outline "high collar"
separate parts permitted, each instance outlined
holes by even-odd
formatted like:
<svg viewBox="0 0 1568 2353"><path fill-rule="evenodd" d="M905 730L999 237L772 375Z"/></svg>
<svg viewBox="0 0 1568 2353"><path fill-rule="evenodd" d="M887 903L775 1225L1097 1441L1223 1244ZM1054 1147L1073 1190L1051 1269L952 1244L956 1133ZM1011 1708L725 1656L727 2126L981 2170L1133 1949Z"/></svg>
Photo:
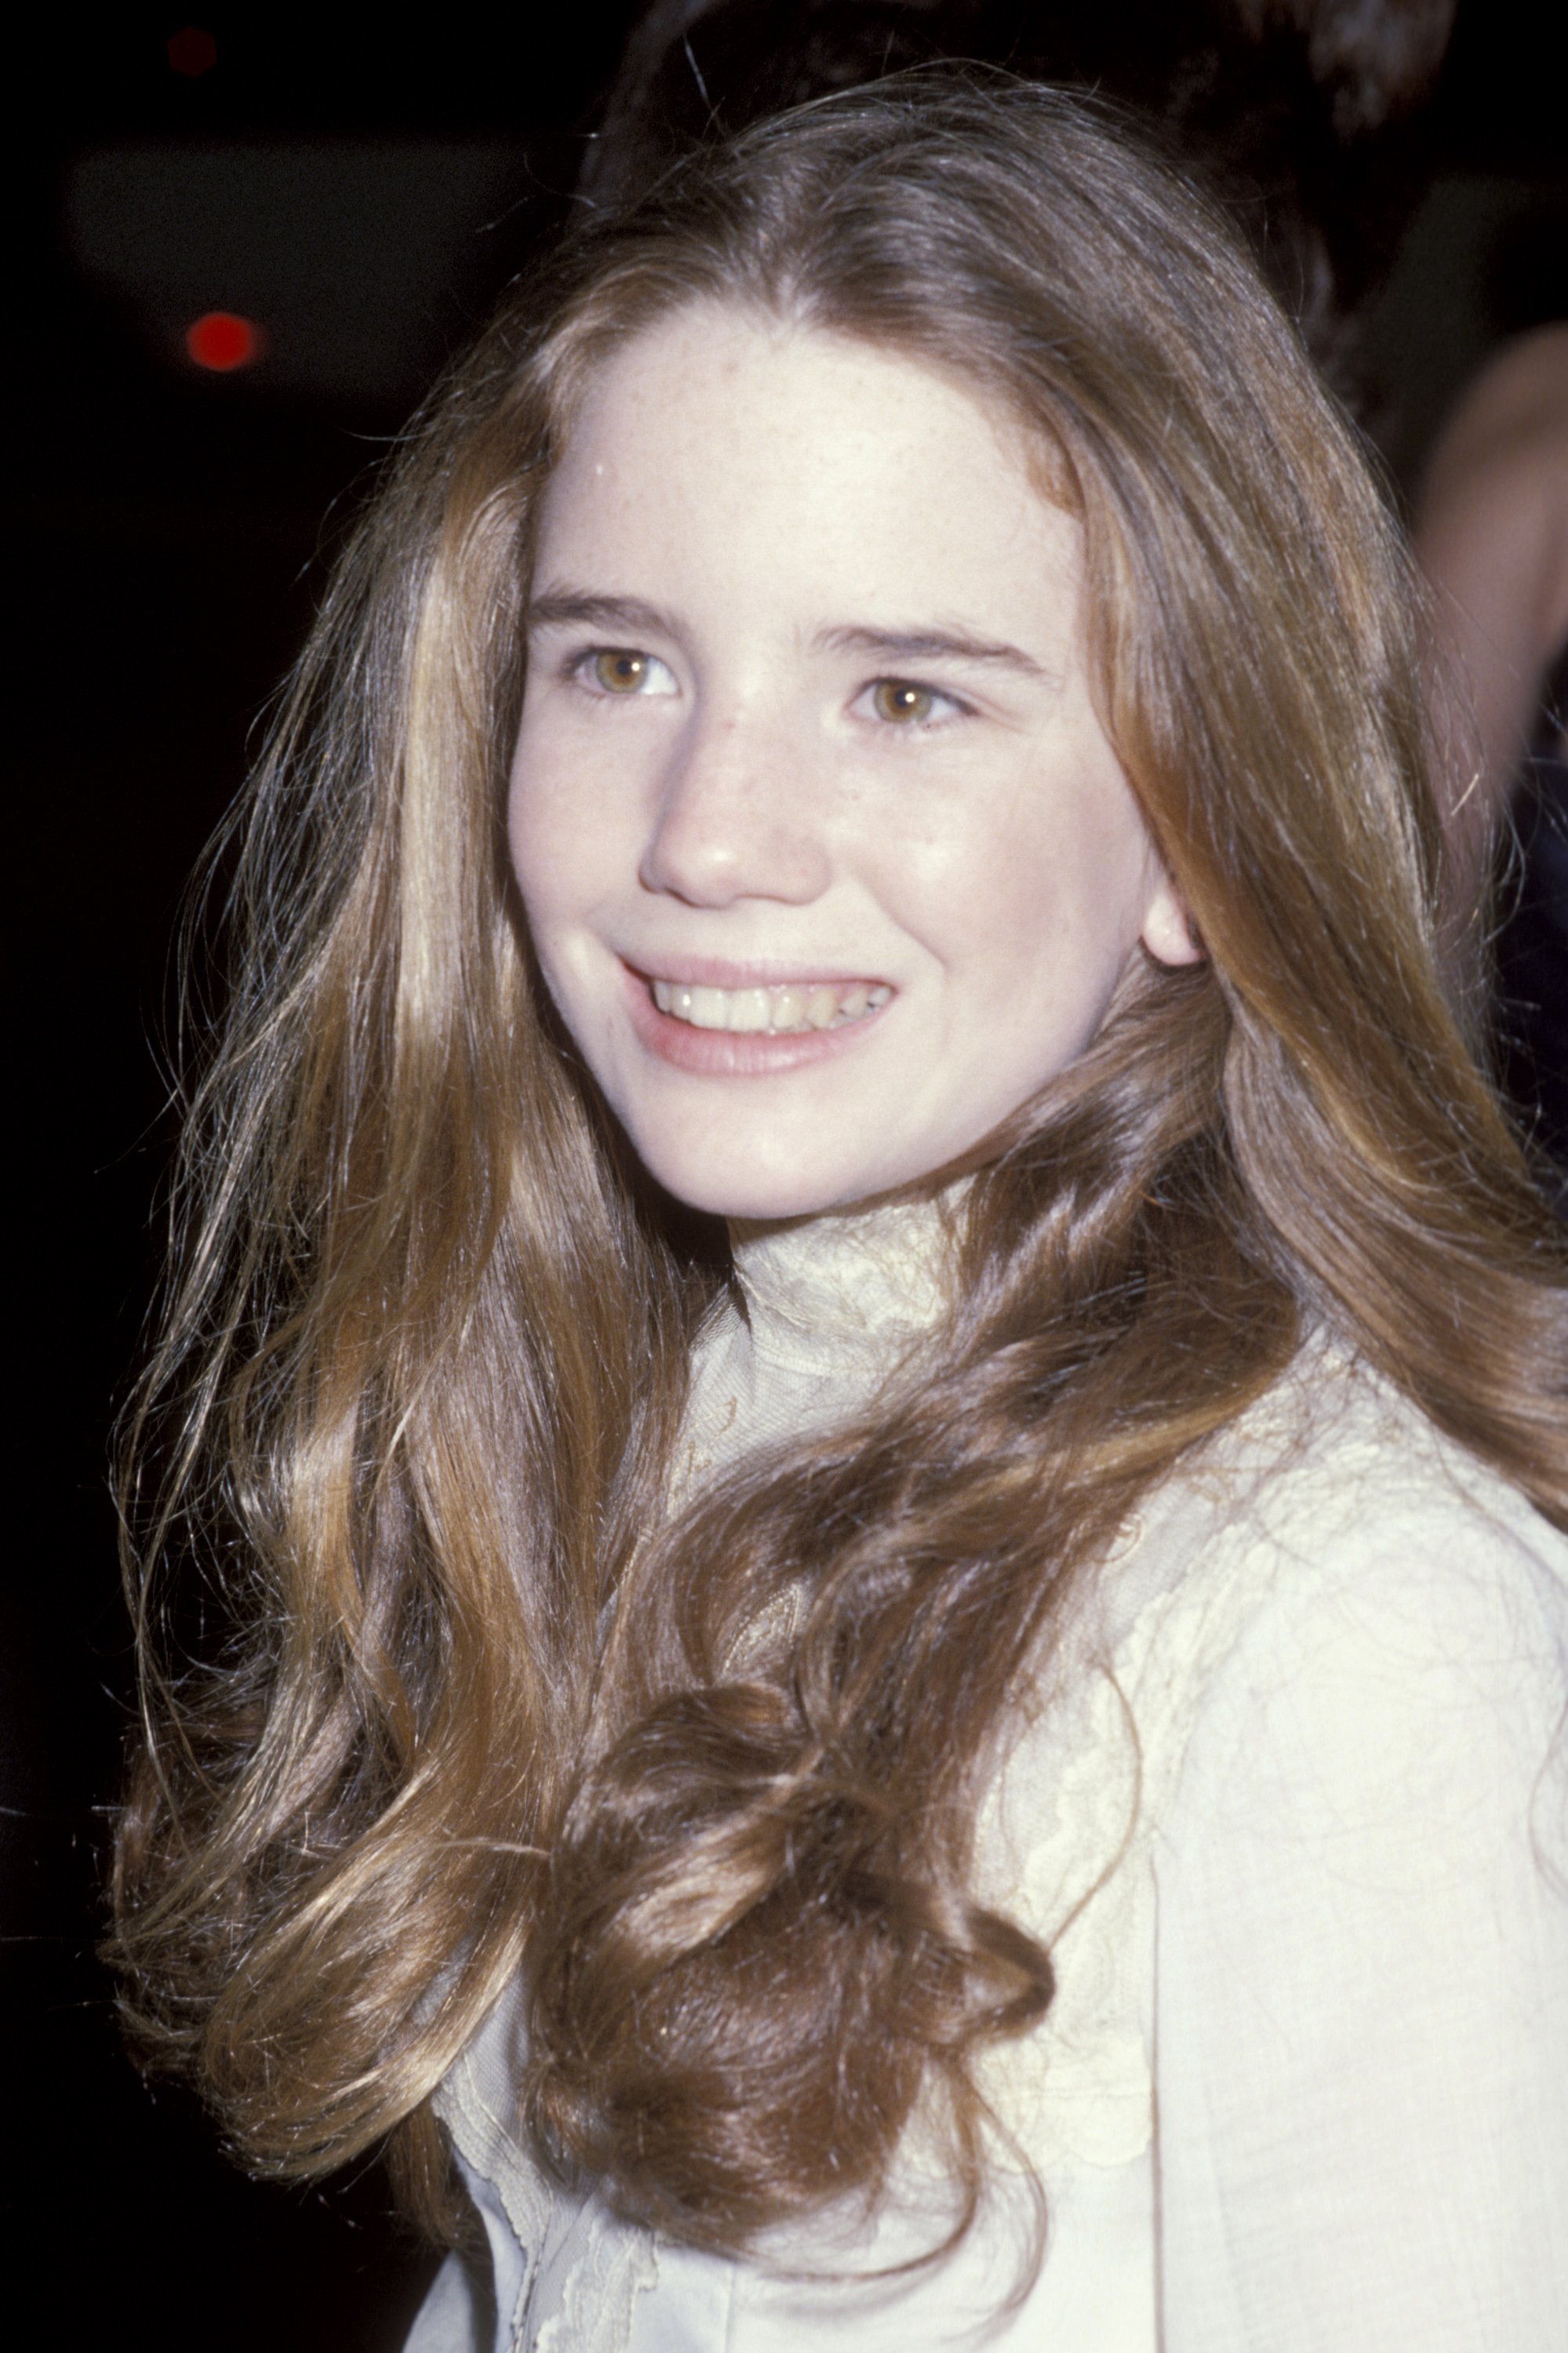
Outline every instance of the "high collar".
<svg viewBox="0 0 1568 2353"><path fill-rule="evenodd" d="M731 1221L730 1235L735 1266L747 1307L756 1357L792 1371L830 1374L849 1370L883 1376L941 1318L948 1300L949 1220L945 1201L921 1200L858 1210L831 1212L783 1224Z"/></svg>

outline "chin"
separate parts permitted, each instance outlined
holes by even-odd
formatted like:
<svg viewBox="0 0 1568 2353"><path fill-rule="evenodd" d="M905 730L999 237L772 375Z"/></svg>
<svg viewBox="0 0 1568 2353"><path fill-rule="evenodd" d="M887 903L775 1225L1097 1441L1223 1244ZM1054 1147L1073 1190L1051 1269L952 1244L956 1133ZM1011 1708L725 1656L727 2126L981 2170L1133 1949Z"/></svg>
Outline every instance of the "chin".
<svg viewBox="0 0 1568 2353"><path fill-rule="evenodd" d="M751 1221L797 1219L853 1205L880 1190L879 1179L869 1174L860 1177L848 1171L814 1172L796 1167L693 1165L683 1155L662 1155L643 1153L644 1163L664 1189L690 1208L715 1216Z"/></svg>
<svg viewBox="0 0 1568 2353"><path fill-rule="evenodd" d="M768 1183L761 1180L747 1184L671 1183L661 1177L667 1190L689 1208L727 1219L753 1222L798 1219L849 1206L862 1196L856 1191L845 1196L801 1184Z"/></svg>

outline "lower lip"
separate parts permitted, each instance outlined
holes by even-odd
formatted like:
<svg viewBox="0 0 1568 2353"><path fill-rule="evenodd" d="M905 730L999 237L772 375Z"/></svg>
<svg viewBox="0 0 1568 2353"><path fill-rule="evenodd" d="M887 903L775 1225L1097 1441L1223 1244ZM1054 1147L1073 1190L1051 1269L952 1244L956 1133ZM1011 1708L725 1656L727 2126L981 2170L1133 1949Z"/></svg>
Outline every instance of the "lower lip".
<svg viewBox="0 0 1568 2353"><path fill-rule="evenodd" d="M853 1050L889 1009L885 1004L836 1029L775 1034L705 1029L663 1013L654 1003L650 980L624 966L632 1027L641 1045L674 1068L699 1075L726 1077L772 1076L837 1058Z"/></svg>

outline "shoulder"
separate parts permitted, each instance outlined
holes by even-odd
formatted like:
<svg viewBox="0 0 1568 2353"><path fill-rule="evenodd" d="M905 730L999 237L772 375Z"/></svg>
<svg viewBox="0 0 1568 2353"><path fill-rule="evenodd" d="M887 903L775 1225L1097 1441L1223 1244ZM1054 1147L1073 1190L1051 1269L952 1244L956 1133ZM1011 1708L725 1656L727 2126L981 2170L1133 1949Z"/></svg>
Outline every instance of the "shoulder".
<svg viewBox="0 0 1568 2353"><path fill-rule="evenodd" d="M1515 1487L1436 1428L1412 1402L1355 1359L1326 1344L1308 1347L1285 1378L1173 1481L1151 1514L1191 1555L1181 1566L1200 1579L1251 1567L1246 1589L1270 1617L1361 1607L1395 1612L1418 1597L1422 1618L1516 1613L1522 1623L1561 1628L1568 1602L1568 1542Z"/></svg>
<svg viewBox="0 0 1568 2353"><path fill-rule="evenodd" d="M1364 1366L1325 1349L1293 1377L1300 1397L1283 1397L1235 1433L1231 1452L1248 1485L1235 1533L1258 1549L1274 1570L1257 1629L1346 1619L1391 1634L1407 1619L1425 1630L1420 1647L1440 1650L1448 1636L1491 1637L1505 1649L1532 1650L1563 1639L1568 1610L1568 1540L1497 1472L1438 1430L1415 1406Z"/></svg>
<svg viewBox="0 0 1568 2353"><path fill-rule="evenodd" d="M1546 2346L1565 2288L1557 2219L1568 2190L1568 2139L1561 2088L1568 2053L1568 1853L1563 1800L1568 1662L1568 1545L1504 1482L1439 1435L1401 1398L1352 1366L1321 1360L1215 1452L1232 1492L1175 1596L1170 1624L1204 1605L1224 1631L1186 1682L1191 1714L1151 1834L1156 1918L1150 2032L1157 2060L1164 2308L1171 2347L1221 2353L1250 2348Z"/></svg>
<svg viewBox="0 0 1568 2353"><path fill-rule="evenodd" d="M1037 2164L1110 2164L1136 2152L1150 2131L1150 2052L1203 2050L1198 2078L1212 2086L1247 2001L1273 2000L1302 2026L1330 1982L1345 1995L1400 1973L1413 1986L1427 1934L1441 1915L1478 1967L1503 1968L1474 1919L1526 1946L1526 2001L1559 1968L1563 1927L1535 1860L1554 1852L1568 1878L1568 1844L1551 1827L1568 1677L1568 1546L1510 1488L1447 1442L1387 1387L1321 1346L1150 1502L1107 1567L1097 1600L1037 1693L1027 1729L990 1795L981 1823L982 1894L1051 1944L1059 1999L1027 2052L1008 2044L994 2089ZM1308 1981L1298 2000L1286 1991L1298 1967Z"/></svg>
<svg viewBox="0 0 1568 2353"><path fill-rule="evenodd" d="M1568 521L1568 326L1553 324L1505 347L1462 397L1431 456L1416 520L1416 547L1430 579L1489 628L1497 642L1530 658L1532 673L1555 652L1568 620L1568 556L1563 542Z"/></svg>
<svg viewBox="0 0 1568 2353"><path fill-rule="evenodd" d="M1440 496L1455 480L1531 459L1542 465L1568 462L1568 424L1563 419L1568 396L1568 325L1552 322L1502 345L1467 386L1447 418L1429 462L1427 492Z"/></svg>
<svg viewBox="0 0 1568 2353"><path fill-rule="evenodd" d="M1225 1790L1245 1782L1250 1816L1297 1831L1349 1818L1408 1819L1412 1808L1517 1810L1541 1795L1543 1768L1563 1752L1562 1725L1568 1700L1568 1542L1501 1478L1436 1431L1413 1406L1362 1368L1326 1358L1288 1394L1237 1429L1207 1473L1233 1491L1202 1557L1192 1561L1153 1651L1180 1650L1183 1620L1217 1621L1188 1694L1181 1769L1187 1801L1174 1806L1170 1829L1213 1815Z"/></svg>
<svg viewBox="0 0 1568 2353"><path fill-rule="evenodd" d="M1416 535L1424 556L1446 580L1445 559L1462 574L1478 559L1473 541L1477 530L1508 538L1511 516L1514 539L1525 547L1540 540L1568 510L1568 324L1545 327L1502 348L1467 390L1446 424L1429 462L1422 491Z"/></svg>

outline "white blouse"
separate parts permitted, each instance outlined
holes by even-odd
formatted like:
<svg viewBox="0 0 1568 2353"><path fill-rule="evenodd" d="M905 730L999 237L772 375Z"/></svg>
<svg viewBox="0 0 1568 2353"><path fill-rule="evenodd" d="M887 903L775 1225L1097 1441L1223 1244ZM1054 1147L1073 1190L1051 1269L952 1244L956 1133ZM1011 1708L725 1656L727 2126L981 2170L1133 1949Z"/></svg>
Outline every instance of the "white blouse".
<svg viewBox="0 0 1568 2353"><path fill-rule="evenodd" d="M1568 2353L1568 1542L1364 1370L1321 1346L1129 1527L1016 1736L980 1823L980 1893L1050 1944L1058 1992L1041 2027L984 2060L983 2088L1044 2192L1045 2257L1029 2283L1030 2179L1002 2154L983 2217L952 2257L893 2281L860 2277L927 2248L943 2232L947 2195L916 2126L879 2210L733 2263L666 2242L549 2182L514 2136L521 2003L504 2000L444 2083L437 2102L484 2229L490 2266L449 2257L414 2325L405 2353L899 2353L960 2345L1106 2353ZM935 1211L901 1208L736 1239L747 1317L727 1309L700 1346L678 1489L857 1409L917 1350L940 1305L941 1230Z"/></svg>

